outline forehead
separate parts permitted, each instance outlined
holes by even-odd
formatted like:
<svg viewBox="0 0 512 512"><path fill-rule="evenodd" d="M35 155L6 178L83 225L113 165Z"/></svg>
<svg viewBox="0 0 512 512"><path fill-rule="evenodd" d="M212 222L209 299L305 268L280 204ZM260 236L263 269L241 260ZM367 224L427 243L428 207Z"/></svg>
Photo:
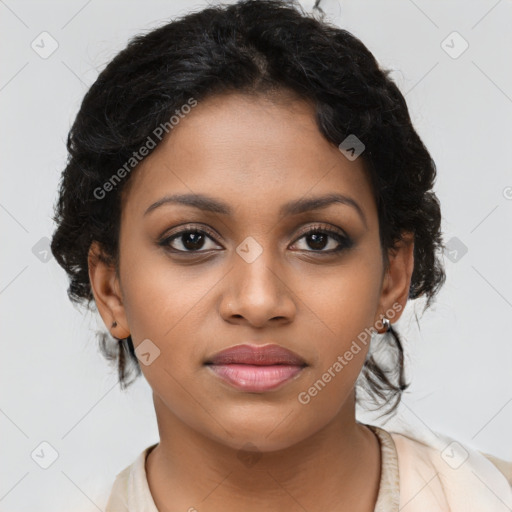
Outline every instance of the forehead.
<svg viewBox="0 0 512 512"><path fill-rule="evenodd" d="M297 198L336 192L352 196L369 210L368 215L375 213L371 189L362 158L350 161L320 133L315 120L315 111L312 104L289 96L269 98L232 93L212 97L199 103L187 114L180 116L179 121L154 151L139 164L130 179L130 185L125 195L124 204L130 203L129 211L142 215L148 205L170 193L205 194L223 197L238 210L246 208L261 212L262 205L279 205Z"/></svg>

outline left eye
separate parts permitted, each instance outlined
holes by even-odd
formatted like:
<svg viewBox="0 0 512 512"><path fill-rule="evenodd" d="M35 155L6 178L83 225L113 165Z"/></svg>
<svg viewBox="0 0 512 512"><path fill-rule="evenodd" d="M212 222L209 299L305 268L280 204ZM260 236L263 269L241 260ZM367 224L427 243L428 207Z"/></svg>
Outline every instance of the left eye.
<svg viewBox="0 0 512 512"><path fill-rule="evenodd" d="M349 247L351 244L348 238L334 231L314 229L303 234L297 241L310 239L306 243L312 250L312 252L337 252ZM330 245L332 246L327 250L323 250ZM329 243L329 238L332 241Z"/></svg>

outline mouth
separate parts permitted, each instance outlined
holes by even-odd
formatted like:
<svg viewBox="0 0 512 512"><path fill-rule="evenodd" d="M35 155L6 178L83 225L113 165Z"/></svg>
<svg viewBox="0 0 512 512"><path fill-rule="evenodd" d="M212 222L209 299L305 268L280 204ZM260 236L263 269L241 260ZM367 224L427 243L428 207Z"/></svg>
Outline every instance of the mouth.
<svg viewBox="0 0 512 512"><path fill-rule="evenodd" d="M274 390L297 377L307 365L303 359L293 352L277 345L273 344L264 346L248 345L239 345L227 349L218 353L204 363L211 372L235 388L248 392L262 392Z"/></svg>

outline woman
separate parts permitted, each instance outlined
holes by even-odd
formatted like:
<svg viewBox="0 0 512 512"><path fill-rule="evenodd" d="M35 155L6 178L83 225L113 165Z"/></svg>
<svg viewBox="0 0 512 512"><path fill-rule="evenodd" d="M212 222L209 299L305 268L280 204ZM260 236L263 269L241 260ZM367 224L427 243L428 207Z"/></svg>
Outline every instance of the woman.
<svg viewBox="0 0 512 512"><path fill-rule="evenodd" d="M129 375L143 373L152 389L161 442L146 448L134 462L116 476L106 511L321 510L363 512L446 510L511 510L510 464L482 454L440 434L429 440L358 422L355 416L356 387L362 387L392 415L408 385L404 377L403 352L399 333L393 328L408 301L425 296L427 308L446 278L437 252L442 248L440 206L433 189L437 169L412 125L404 98L365 46L348 32L305 15L296 5L275 0L251 0L192 13L133 40L102 72L85 97L68 139L69 160L61 184L51 251L70 276L69 298L77 302L94 303L117 345L111 349L109 335L101 338L104 355L117 362L122 387L129 385ZM377 360L369 346L377 337L388 344L389 363Z"/></svg>

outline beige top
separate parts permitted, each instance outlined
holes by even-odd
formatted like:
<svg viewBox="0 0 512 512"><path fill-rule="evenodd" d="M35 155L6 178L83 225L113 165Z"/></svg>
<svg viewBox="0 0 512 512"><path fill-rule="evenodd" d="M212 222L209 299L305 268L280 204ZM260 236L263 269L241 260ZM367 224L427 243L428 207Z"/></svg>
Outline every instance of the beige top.
<svg viewBox="0 0 512 512"><path fill-rule="evenodd" d="M510 512L512 508L512 463L484 454L455 442L446 436L439 435L436 440L416 439L405 434L391 433L377 426L366 425L377 435L381 450L381 475L378 495L374 512L479 512ZM158 512L150 491L145 470L146 456L159 443L155 443L144 450L133 463L118 474L111 491L105 512ZM462 460L462 452L468 456Z"/></svg>

